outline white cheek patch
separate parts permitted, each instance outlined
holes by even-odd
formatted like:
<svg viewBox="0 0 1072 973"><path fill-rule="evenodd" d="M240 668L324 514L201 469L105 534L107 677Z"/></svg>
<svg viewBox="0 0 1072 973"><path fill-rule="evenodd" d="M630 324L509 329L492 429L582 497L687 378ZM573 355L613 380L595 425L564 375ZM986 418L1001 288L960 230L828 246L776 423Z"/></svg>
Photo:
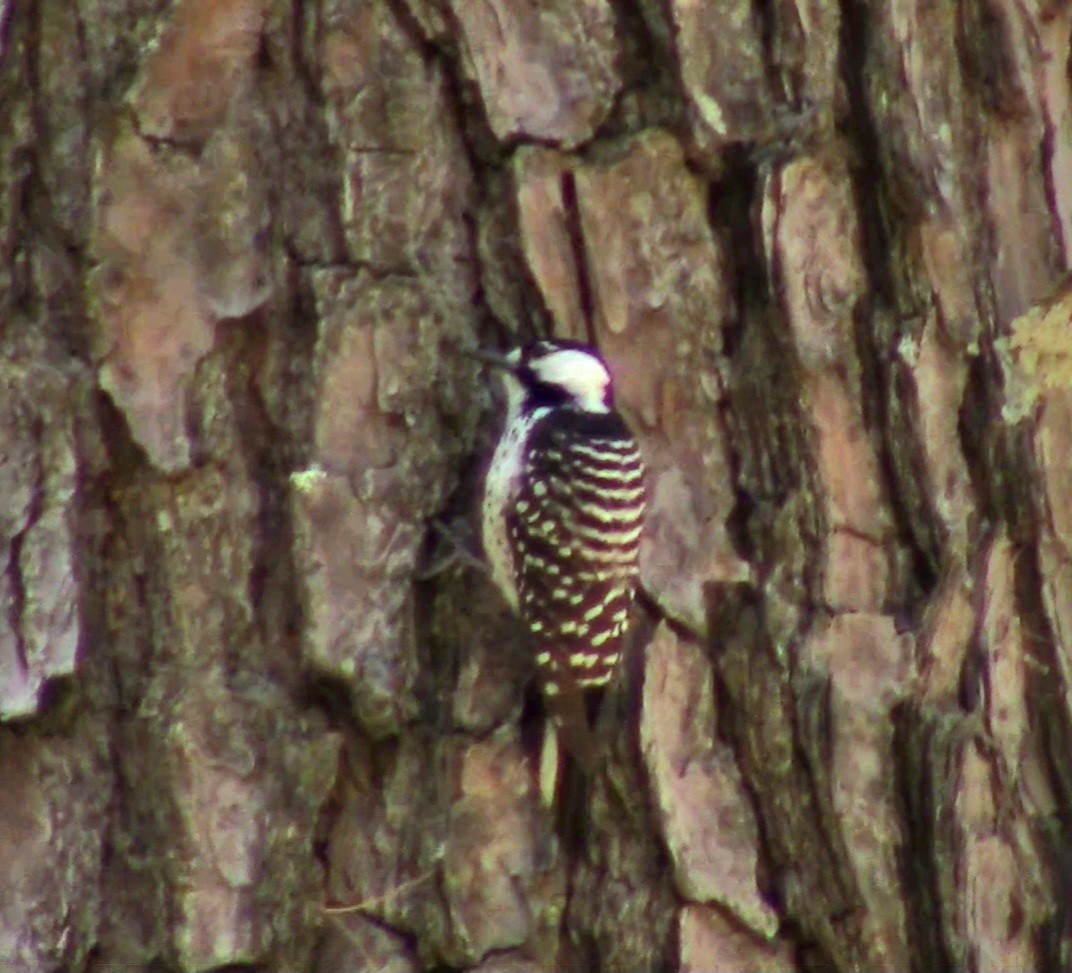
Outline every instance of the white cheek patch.
<svg viewBox="0 0 1072 973"><path fill-rule="evenodd" d="M604 365L596 358L584 352L572 349L563 349L531 362L531 369L541 381L562 387L586 410L594 412L609 412L604 400L611 377Z"/></svg>
<svg viewBox="0 0 1072 973"><path fill-rule="evenodd" d="M525 393L524 387L515 375L507 371L499 372L499 378L506 395L507 415L507 424L511 423L520 412Z"/></svg>

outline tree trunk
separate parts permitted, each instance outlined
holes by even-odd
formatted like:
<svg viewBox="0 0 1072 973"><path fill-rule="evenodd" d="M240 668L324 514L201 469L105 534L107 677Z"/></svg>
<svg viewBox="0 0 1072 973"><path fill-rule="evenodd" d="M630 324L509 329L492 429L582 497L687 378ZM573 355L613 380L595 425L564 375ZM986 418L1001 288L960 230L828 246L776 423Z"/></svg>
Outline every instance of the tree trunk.
<svg viewBox="0 0 1072 973"><path fill-rule="evenodd" d="M784 0L703 4L678 0L0 0L0 968L13 970L292 969L1060 970L1072 967L1068 908L1072 854L1072 287L1060 290L1072 228L1071 5L1000 0ZM496 428L492 395L465 348L506 347L548 332L600 345L650 466L650 515L642 553L644 618L598 724L606 764L583 788L572 841L538 805L528 660L518 625L470 558L480 473Z"/></svg>

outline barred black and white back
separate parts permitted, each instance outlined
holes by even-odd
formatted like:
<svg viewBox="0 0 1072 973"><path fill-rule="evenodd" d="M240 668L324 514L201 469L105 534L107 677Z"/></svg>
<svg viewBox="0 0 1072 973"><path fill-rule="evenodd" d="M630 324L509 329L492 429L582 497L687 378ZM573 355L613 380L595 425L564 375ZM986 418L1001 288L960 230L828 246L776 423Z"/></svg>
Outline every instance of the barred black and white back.
<svg viewBox="0 0 1072 973"><path fill-rule="evenodd" d="M582 693L608 684L620 660L637 582L639 546L645 508L644 469L637 442L614 407L609 369L593 349L572 342L538 341L495 361L503 368L508 396L508 419L488 472L483 513L484 541L496 583L521 618L531 636L540 681L552 727L582 765L591 766L595 757ZM557 744L553 731L545 741L540 787L546 804L553 798L557 768Z"/></svg>

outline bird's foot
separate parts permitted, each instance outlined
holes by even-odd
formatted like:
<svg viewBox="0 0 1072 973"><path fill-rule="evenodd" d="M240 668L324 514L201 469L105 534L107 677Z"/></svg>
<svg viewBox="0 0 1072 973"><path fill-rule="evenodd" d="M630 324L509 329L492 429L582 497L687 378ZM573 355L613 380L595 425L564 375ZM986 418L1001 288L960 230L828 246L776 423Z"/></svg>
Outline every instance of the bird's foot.
<svg viewBox="0 0 1072 973"><path fill-rule="evenodd" d="M419 580L428 580L455 568L466 568L486 573L488 568L481 556L472 531L464 521L456 520L449 525L439 520L431 522L436 538L432 552L425 567L416 574Z"/></svg>

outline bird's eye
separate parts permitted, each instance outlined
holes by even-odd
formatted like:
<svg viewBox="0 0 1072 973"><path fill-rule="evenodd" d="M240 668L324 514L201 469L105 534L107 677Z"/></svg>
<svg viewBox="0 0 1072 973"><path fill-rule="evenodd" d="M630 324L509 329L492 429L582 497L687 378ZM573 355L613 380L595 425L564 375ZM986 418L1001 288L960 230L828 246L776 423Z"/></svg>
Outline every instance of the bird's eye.
<svg viewBox="0 0 1072 973"><path fill-rule="evenodd" d="M560 385L543 380L537 372L530 367L524 367L518 371L517 376L525 387L528 400L535 405L542 406L546 405L551 406L560 405L569 401L571 395Z"/></svg>
<svg viewBox="0 0 1072 973"><path fill-rule="evenodd" d="M537 406L557 406L567 403L570 399L570 395L561 386L539 381L533 381L528 387L530 401Z"/></svg>

